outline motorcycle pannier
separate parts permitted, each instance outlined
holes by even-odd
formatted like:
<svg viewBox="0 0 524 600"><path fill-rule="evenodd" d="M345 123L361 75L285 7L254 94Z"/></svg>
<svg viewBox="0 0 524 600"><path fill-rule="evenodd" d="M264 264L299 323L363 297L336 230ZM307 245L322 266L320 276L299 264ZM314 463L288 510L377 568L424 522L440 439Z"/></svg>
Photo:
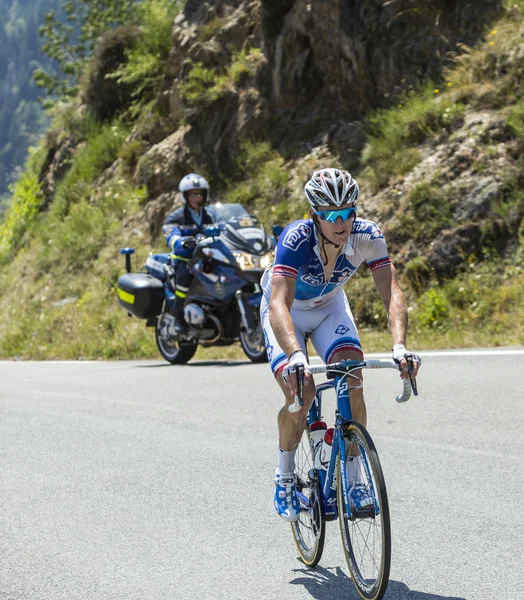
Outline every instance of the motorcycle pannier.
<svg viewBox="0 0 524 600"><path fill-rule="evenodd" d="M164 296L164 287L162 282L148 274L144 273L127 273L118 278L117 291L120 305L129 312L140 319L147 319L155 317L161 313Z"/></svg>

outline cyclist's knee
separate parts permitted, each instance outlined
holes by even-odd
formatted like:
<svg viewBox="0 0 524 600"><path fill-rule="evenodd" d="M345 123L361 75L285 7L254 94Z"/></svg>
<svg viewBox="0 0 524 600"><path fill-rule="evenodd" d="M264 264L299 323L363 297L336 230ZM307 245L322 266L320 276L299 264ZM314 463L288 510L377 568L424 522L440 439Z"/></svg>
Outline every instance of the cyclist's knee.
<svg viewBox="0 0 524 600"><path fill-rule="evenodd" d="M288 412L289 418L299 422L304 420L311 406L315 396L315 387L313 383L312 385L306 385L304 389L303 405L298 412ZM295 403L295 396L287 387L284 391L286 410Z"/></svg>
<svg viewBox="0 0 524 600"><path fill-rule="evenodd" d="M346 379L348 384L348 388L352 398L363 398L363 377L362 370L359 369L347 375ZM335 352L330 362L338 362L342 360L356 360L360 361L363 359L363 355L361 351L357 349L351 350L348 349Z"/></svg>

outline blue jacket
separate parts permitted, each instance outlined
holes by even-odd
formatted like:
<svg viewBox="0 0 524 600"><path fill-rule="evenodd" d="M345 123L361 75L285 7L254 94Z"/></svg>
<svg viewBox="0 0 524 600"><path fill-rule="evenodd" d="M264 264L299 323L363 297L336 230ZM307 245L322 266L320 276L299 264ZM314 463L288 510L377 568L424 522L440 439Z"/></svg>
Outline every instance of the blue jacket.
<svg viewBox="0 0 524 600"><path fill-rule="evenodd" d="M204 206L202 210L202 223L195 222L195 221L187 205L185 205L176 209L167 216L164 222L163 229L163 233L166 239L167 244L171 250L175 250L175 245L178 239L191 235L193 233L184 233L184 227L208 225L214 223L211 216L206 210Z"/></svg>

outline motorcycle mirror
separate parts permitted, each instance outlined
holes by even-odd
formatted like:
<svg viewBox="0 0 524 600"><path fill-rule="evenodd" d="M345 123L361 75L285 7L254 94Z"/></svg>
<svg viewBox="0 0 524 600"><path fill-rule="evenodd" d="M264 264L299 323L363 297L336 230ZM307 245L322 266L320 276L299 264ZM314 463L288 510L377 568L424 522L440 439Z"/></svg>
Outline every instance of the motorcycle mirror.
<svg viewBox="0 0 524 600"><path fill-rule="evenodd" d="M136 253L134 248L126 247L127 248L121 248L120 253L120 254L125 256L125 268L127 273L131 273L131 255Z"/></svg>

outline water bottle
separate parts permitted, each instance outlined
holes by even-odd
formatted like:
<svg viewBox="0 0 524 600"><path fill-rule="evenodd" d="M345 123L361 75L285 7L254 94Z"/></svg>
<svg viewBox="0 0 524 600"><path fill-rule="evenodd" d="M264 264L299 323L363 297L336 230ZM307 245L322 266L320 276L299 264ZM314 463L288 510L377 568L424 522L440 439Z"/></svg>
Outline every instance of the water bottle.
<svg viewBox="0 0 524 600"><path fill-rule="evenodd" d="M321 468L328 470L331 455L334 430L333 428L330 428L325 431L320 458Z"/></svg>
<svg viewBox="0 0 524 600"><path fill-rule="evenodd" d="M310 434L313 450L313 466L317 469L322 468L320 462L320 455L323 443L325 433L327 429L326 423L320 420L317 420L310 424L309 428Z"/></svg>

